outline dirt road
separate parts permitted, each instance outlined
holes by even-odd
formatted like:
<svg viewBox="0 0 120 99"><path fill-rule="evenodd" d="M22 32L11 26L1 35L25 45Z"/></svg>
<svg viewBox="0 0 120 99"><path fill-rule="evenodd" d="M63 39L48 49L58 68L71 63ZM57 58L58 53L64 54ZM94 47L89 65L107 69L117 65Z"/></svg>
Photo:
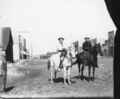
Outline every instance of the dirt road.
<svg viewBox="0 0 120 99"><path fill-rule="evenodd" d="M26 65L19 68L19 71L26 73L27 74L23 77L16 80L14 80L11 82L8 81L7 86L9 90L8 91L1 94L2 97L68 97L66 96L73 97L113 97L113 59L111 58L103 58L99 59L99 68L96 68L95 81L90 81L89 83L86 79L82 80L78 78L78 70L77 65L75 65L72 67L71 74L71 78L72 84L67 86L63 85L63 72L58 72L57 76L57 80L56 83L52 84L50 82L50 71L47 70L47 62L46 60L34 59L30 61L28 61ZM84 73L85 76L87 76L87 74L88 70L86 66Z"/></svg>

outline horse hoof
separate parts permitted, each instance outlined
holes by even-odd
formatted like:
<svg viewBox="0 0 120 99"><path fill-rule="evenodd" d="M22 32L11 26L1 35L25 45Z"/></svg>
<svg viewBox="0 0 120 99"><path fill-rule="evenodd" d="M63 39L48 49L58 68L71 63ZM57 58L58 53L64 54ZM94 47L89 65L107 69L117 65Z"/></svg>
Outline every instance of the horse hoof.
<svg viewBox="0 0 120 99"><path fill-rule="evenodd" d="M90 82L90 79L88 79L88 82Z"/></svg>
<svg viewBox="0 0 120 99"><path fill-rule="evenodd" d="M66 83L64 83L64 85L69 85Z"/></svg>
<svg viewBox="0 0 120 99"><path fill-rule="evenodd" d="M92 78L92 81L96 80L94 79L96 78Z"/></svg>
<svg viewBox="0 0 120 99"><path fill-rule="evenodd" d="M84 80L83 76L82 78L81 76L81 80Z"/></svg>
<svg viewBox="0 0 120 99"><path fill-rule="evenodd" d="M62 70L59 68L56 70L59 72Z"/></svg>
<svg viewBox="0 0 120 99"><path fill-rule="evenodd" d="M52 84L55 82L51 81L51 85Z"/></svg>
<svg viewBox="0 0 120 99"><path fill-rule="evenodd" d="M71 82L69 82L69 85L71 85Z"/></svg>

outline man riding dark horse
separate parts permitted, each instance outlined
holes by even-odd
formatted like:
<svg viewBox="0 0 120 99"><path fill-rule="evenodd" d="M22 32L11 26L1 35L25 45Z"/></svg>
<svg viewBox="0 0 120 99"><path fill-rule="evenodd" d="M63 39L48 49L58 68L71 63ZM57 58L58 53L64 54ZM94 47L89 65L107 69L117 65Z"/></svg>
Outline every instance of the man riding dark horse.
<svg viewBox="0 0 120 99"><path fill-rule="evenodd" d="M82 49L86 52L90 52L92 47L92 45L88 36L87 38L86 36L85 41L82 46Z"/></svg>
<svg viewBox="0 0 120 99"><path fill-rule="evenodd" d="M91 46L92 44L90 43L93 43L89 41L89 38L84 39L86 40L83 44L82 49L85 50L81 52L76 54L76 58L75 62L72 63L72 65L75 65L77 62L78 66L79 76L80 78L80 73L81 71L81 76L83 79L83 75L84 67L87 66L88 66L88 76L90 79L91 70L91 66L93 70L92 74L93 72L93 78L94 80L95 68L96 66L97 68L97 55L99 54L101 57L103 54L101 48L101 47L100 43L96 44L95 42L93 46ZM82 67L82 68L79 67L83 66Z"/></svg>
<svg viewBox="0 0 120 99"><path fill-rule="evenodd" d="M88 62L90 58L89 58L92 51L92 45L90 41L90 39L91 38L87 37L86 36L85 41L82 46L82 50L83 50L82 54L85 54L82 56L86 58L86 60L84 60L85 64L88 65L87 63L90 63ZM97 57L93 57L95 58L96 66L97 67L98 67L97 62Z"/></svg>

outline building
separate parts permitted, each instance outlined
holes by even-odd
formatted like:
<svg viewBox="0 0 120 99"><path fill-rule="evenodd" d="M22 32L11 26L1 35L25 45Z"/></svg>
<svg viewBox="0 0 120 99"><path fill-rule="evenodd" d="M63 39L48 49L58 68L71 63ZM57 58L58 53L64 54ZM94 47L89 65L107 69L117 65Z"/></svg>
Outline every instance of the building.
<svg viewBox="0 0 120 99"><path fill-rule="evenodd" d="M13 35L13 57L14 61L21 59L18 57L20 57L19 54L19 42L18 35Z"/></svg>
<svg viewBox="0 0 120 99"><path fill-rule="evenodd" d="M113 57L114 49L114 31L110 31L109 33L108 31L108 37L109 47L109 52L110 50L109 54L111 55L108 55Z"/></svg>
<svg viewBox="0 0 120 99"><path fill-rule="evenodd" d="M104 44L102 44L102 49L104 53L104 56L107 57L113 57L114 55L114 31L110 31L109 33L108 31L108 40L105 40Z"/></svg>
<svg viewBox="0 0 120 99"><path fill-rule="evenodd" d="M74 43L73 41L73 47L75 48L75 52L79 52L79 41L75 41Z"/></svg>
<svg viewBox="0 0 120 99"><path fill-rule="evenodd" d="M12 32L10 27L3 27L1 28L0 29L0 50L5 51L6 55L6 61L9 62L13 62L13 41Z"/></svg>
<svg viewBox="0 0 120 99"><path fill-rule="evenodd" d="M28 51L26 47L26 40L23 36L19 35L19 58L22 59L26 59L30 56L28 56Z"/></svg>
<svg viewBox="0 0 120 99"><path fill-rule="evenodd" d="M15 34L13 35L10 27L1 27L0 30L0 50L5 51L6 57L7 62L13 62L20 59L27 59L28 58L28 54L29 52L27 48L26 47L26 39L25 38L21 36L20 38L20 36Z"/></svg>
<svg viewBox="0 0 120 99"><path fill-rule="evenodd" d="M98 39L94 38L90 40L93 46L96 44L97 44L97 40Z"/></svg>
<svg viewBox="0 0 120 99"><path fill-rule="evenodd" d="M105 56L108 57L109 57L109 41L107 40L105 40L105 51L106 49Z"/></svg>

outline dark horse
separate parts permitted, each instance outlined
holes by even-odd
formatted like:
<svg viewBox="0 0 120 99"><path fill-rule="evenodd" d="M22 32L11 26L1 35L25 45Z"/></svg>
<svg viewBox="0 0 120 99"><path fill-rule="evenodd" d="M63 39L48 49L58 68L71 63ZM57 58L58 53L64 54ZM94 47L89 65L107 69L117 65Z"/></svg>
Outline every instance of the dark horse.
<svg viewBox="0 0 120 99"><path fill-rule="evenodd" d="M90 80L91 68L92 66L93 70L93 81L95 78L94 77L95 73L95 69L97 66L97 55L100 54L102 56L103 55L100 44L99 42L98 44L96 44L93 46L91 51L90 52L86 52L84 51L80 53L77 53L76 56L76 62L72 64L78 63L76 64L78 64L79 78L80 76L80 70L81 72L81 77L83 80L83 75L84 67L87 66L88 66L88 82ZM82 68L80 68L80 67L82 63Z"/></svg>

